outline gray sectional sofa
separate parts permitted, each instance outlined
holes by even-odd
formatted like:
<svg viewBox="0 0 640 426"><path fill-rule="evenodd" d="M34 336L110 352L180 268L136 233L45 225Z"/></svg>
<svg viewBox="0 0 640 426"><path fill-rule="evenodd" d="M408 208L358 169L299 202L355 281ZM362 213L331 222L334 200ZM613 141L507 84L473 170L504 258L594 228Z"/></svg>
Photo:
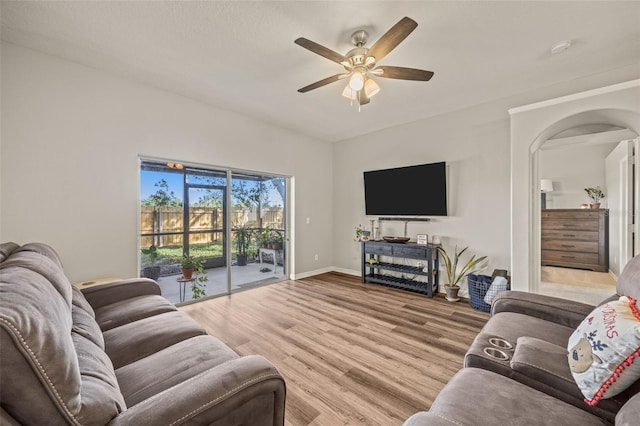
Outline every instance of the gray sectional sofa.
<svg viewBox="0 0 640 426"><path fill-rule="evenodd" d="M455 375L436 398L429 411L415 414L405 422L405 426L440 425L474 426L479 425L602 425L613 424L623 426L640 425L640 381L630 376L631 385L619 394L590 405L585 402L585 397L577 385L569 365L567 348L570 337L584 320L591 325L596 307L569 300L516 291L507 291L498 295L492 305L491 316L465 355L464 368ZM601 303L599 309L625 295L640 300L640 256L636 256L625 268L617 283L616 294ZM640 328L635 328L636 340L640 333ZM636 352L635 364L640 363ZM633 366L633 353L629 359Z"/></svg>
<svg viewBox="0 0 640 426"><path fill-rule="evenodd" d="M280 425L284 424L285 386L283 378L270 362L259 356L240 357L217 338L209 335L196 323L161 296L158 284L148 279L126 280L79 290L65 277L59 256L48 245L34 243L21 246L13 243L0 244L0 424L59 425L169 425L192 424L223 425Z"/></svg>

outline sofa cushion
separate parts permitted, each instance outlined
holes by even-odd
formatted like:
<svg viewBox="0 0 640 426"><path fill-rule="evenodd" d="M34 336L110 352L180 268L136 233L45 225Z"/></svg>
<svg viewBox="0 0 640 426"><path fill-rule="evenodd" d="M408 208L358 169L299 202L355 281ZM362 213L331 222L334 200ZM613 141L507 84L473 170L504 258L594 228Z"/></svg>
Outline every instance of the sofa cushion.
<svg viewBox="0 0 640 426"><path fill-rule="evenodd" d="M204 330L188 316L179 310L149 317L114 328L103 333L106 351L116 369L143 358L177 343L195 336L206 334Z"/></svg>
<svg viewBox="0 0 640 426"><path fill-rule="evenodd" d="M618 413L615 419L615 426L637 426L640 413L640 393L638 393L628 401L621 409Z"/></svg>
<svg viewBox="0 0 640 426"><path fill-rule="evenodd" d="M618 278L616 289L617 294L621 296L630 296L637 300L640 300L640 255L637 255L629 261Z"/></svg>
<svg viewBox="0 0 640 426"><path fill-rule="evenodd" d="M17 244L12 242L6 242L8 243L4 243L0 244L0 262L2 262L7 258L9 257L11 253L20 248L18 247L21 247Z"/></svg>
<svg viewBox="0 0 640 426"><path fill-rule="evenodd" d="M34 251L26 251L16 250L4 261L0 265L0 269L11 268L22 268L32 271L46 279L48 286L54 288L62 298L65 304L70 307L72 298L72 287L68 279L55 261Z"/></svg>
<svg viewBox="0 0 640 426"><path fill-rule="evenodd" d="M115 373L104 351L92 341L83 337L84 327L73 323L71 286L54 261L38 252L26 250L13 252L0 266L0 343L2 363L1 379L14 386L0 386L0 397L4 409L19 422L27 424L38 424L46 417L49 424L70 423L106 423L126 407L115 378ZM90 321L90 314L76 307L83 314L82 321ZM73 332L74 326L83 332Z"/></svg>
<svg viewBox="0 0 640 426"><path fill-rule="evenodd" d="M95 311L96 320L102 330L104 331L148 317L167 312L172 312L178 309L166 299L158 295L144 295L127 299L98 308Z"/></svg>
<svg viewBox="0 0 640 426"><path fill-rule="evenodd" d="M640 357L640 314L636 305L636 300L630 297L623 296L617 301L607 303L596 308L573 333L568 342L568 362L574 378L585 397L585 402L590 405L594 405L602 398L609 398L616 395L624 390L640 378L640 362L635 358Z"/></svg>
<svg viewBox="0 0 640 426"><path fill-rule="evenodd" d="M524 336L532 337L541 339L559 346L565 346L569 337L574 330L573 328L548 321L524 314L508 312L501 312L492 316L482 329L482 333L488 334L500 337L515 345L518 338Z"/></svg>
<svg viewBox="0 0 640 426"><path fill-rule="evenodd" d="M87 311L75 305L72 305L72 331L91 341L101 349L104 351L105 345L102 332L95 320Z"/></svg>
<svg viewBox="0 0 640 426"><path fill-rule="evenodd" d="M175 344L116 370L116 374L127 405L130 407L152 396L199 374L204 371L217 366L227 361L238 358L238 355L218 339L212 336L197 336Z"/></svg>
<svg viewBox="0 0 640 426"><path fill-rule="evenodd" d="M60 257L54 249L48 245L43 243L27 243L20 247L16 252L30 252L39 254L43 257L45 257L53 262L56 266L58 270L62 271L63 267Z"/></svg>
<svg viewBox="0 0 640 426"><path fill-rule="evenodd" d="M516 347L510 365L513 370L520 372L537 381L548 384L555 389L560 390L568 394L580 394L574 381L566 361L567 355L567 351L564 347L553 344L540 339L528 337L520 337L517 341Z"/></svg>
<svg viewBox="0 0 640 426"><path fill-rule="evenodd" d="M437 418L436 424L444 424L448 421L459 426L476 426L480 424L520 426L541 425L605 425L603 420L578 408L501 375L476 368L464 368L457 373L442 390L433 403L429 411L430 416L420 416L411 419L411 425L430 425L429 417Z"/></svg>

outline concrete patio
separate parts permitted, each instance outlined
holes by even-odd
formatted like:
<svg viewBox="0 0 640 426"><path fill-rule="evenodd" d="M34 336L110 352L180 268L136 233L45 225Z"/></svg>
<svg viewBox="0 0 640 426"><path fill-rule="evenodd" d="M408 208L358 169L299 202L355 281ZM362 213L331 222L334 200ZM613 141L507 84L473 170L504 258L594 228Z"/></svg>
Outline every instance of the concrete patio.
<svg viewBox="0 0 640 426"><path fill-rule="evenodd" d="M250 263L245 266L239 266L233 265L231 268L231 292L240 289L256 285L261 285L280 281L286 278L282 264L278 265L274 272L274 264L267 262L263 263L262 268L269 268L268 272L260 272L261 267L259 262ZM178 274L176 275L162 276L157 281L160 286L163 296L173 303L177 304L193 302L191 287L190 283L186 283L185 297L182 303L180 299L180 288L178 280L182 275ZM227 271L226 267L206 269L208 278L205 290L206 296L201 299L223 295L227 293Z"/></svg>

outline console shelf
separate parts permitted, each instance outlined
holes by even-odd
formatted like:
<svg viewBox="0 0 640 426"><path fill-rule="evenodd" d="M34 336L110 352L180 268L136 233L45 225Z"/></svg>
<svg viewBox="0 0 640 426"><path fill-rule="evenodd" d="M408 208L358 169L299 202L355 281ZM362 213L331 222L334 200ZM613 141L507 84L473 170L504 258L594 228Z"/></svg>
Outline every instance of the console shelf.
<svg viewBox="0 0 640 426"><path fill-rule="evenodd" d="M368 282L420 293L432 297L438 290L438 253L433 244L425 245L392 243L377 241L363 241L362 246L362 282ZM424 266L415 266L399 263L402 259L411 259L421 262ZM387 274L385 271L397 273L395 275Z"/></svg>

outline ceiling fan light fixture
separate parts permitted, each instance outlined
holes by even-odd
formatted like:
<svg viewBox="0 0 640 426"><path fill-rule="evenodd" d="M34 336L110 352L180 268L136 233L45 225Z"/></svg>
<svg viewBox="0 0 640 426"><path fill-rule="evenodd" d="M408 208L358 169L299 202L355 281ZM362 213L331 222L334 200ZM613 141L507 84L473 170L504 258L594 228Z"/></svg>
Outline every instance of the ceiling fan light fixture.
<svg viewBox="0 0 640 426"><path fill-rule="evenodd" d="M344 89L341 95L351 100L355 100L357 96L358 91L354 90L350 87L350 84L347 84Z"/></svg>
<svg viewBox="0 0 640 426"><path fill-rule="evenodd" d="M364 79L365 81L363 74L359 72L354 72L350 78L349 81L349 85L352 90L357 91L361 90L364 86Z"/></svg>
<svg viewBox="0 0 640 426"><path fill-rule="evenodd" d="M364 88L366 95L370 98L379 93L380 89L379 85L372 79L368 79L365 83Z"/></svg>

